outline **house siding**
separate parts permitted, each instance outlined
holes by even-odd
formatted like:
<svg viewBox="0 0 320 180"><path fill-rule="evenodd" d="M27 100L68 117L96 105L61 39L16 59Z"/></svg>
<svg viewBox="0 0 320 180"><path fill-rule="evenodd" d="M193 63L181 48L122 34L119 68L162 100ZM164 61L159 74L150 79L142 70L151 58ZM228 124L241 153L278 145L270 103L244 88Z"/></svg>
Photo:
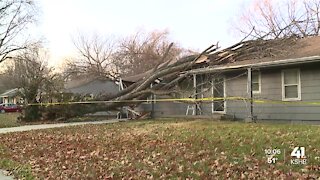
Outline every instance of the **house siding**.
<svg viewBox="0 0 320 180"><path fill-rule="evenodd" d="M320 122L320 105L315 105L305 104L308 102L320 102L320 69L318 68L320 64L314 65L294 66L278 68L261 69L261 93L253 94L253 98L259 100L267 100L262 103L253 103L253 116L259 120L286 121L310 123L316 123ZM288 69L300 69L301 93L301 100L289 102L282 101L282 82L281 71ZM229 72L224 74L225 80L225 85L226 97L238 97L249 98L247 90L247 77L246 70L242 70L235 72ZM154 105L154 112L155 117L168 117L174 115L185 115L188 104L184 103L166 102L156 102ZM233 100L229 99L226 103L226 114L228 118L241 119L248 118L250 113L250 102L246 100ZM201 115L212 115L212 102L202 102L200 106L201 108ZM141 111L145 111L152 112L151 104L141 104L138 109ZM199 98L212 96L210 92L197 96ZM202 83L201 78L197 79L197 83Z"/></svg>
<svg viewBox="0 0 320 180"><path fill-rule="evenodd" d="M298 121L320 121L320 106L314 105L302 104L305 102L311 102L320 101L320 69L309 66L303 66L299 67L292 67L270 70L261 70L261 93L252 95L256 99L264 99L278 101L278 103L254 103L253 108L253 114L257 119L266 120L275 120ZM291 69L296 68L300 69L301 89L301 101L295 101L287 103L282 103L282 87L281 70ZM229 74L228 78L232 80L227 81L227 88L228 96L235 96L248 97L247 90L247 77L244 76L240 78L232 79L235 74ZM227 101L227 114L236 118L243 119L249 116L249 106L248 102L234 101Z"/></svg>
<svg viewBox="0 0 320 180"><path fill-rule="evenodd" d="M187 114L186 113L187 107L188 105L184 103L168 102L156 102L154 105L154 116L157 117L167 117L174 116L178 115L178 116ZM150 112L152 111L152 107L151 103L148 104L144 103L140 105L139 105L137 109L139 111ZM191 113L192 112L188 113L191 114Z"/></svg>
<svg viewBox="0 0 320 180"><path fill-rule="evenodd" d="M232 73L226 74L226 97L241 97L248 98L247 87L247 77L245 73L244 72L241 72L237 73ZM226 112L227 115L234 118L241 119L248 117L249 113L249 106L248 102L240 100L227 100L226 107L227 107Z"/></svg>

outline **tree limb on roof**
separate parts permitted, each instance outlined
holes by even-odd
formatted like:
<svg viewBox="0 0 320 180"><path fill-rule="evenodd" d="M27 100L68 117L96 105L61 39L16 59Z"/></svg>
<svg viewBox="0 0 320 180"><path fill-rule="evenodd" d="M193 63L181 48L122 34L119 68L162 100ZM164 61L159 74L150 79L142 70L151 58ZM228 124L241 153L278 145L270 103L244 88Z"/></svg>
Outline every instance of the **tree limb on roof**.
<svg viewBox="0 0 320 180"><path fill-rule="evenodd" d="M297 38L292 36L291 38L271 40L256 40L242 41L222 50L219 50L218 44L209 46L209 47L199 54L184 57L170 65L161 66L159 65L150 72L149 76L134 83L127 88L121 91L116 95L112 97L104 97L104 100L115 100L127 102L134 99L142 100L147 98L151 94L162 92L162 94L172 94L174 87L189 75L181 73L196 68L226 64L238 61L248 60L252 60L265 57L273 57L285 53L286 47L290 46L296 42ZM109 103L108 108L115 108L130 104L140 104L137 102L130 103ZM197 61L200 57L207 56L208 61L200 60L202 61ZM162 82L155 82L160 79ZM167 53L170 49L168 47Z"/></svg>

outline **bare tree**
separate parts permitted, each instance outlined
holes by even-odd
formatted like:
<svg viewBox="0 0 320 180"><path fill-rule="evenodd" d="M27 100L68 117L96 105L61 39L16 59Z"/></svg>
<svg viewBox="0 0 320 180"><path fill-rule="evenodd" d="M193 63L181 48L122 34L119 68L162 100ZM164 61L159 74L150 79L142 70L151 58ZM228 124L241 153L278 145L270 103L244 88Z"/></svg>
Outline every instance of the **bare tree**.
<svg viewBox="0 0 320 180"><path fill-rule="evenodd" d="M126 75L133 75L141 73L151 69L157 65L159 61L176 60L181 57L182 53L186 51L179 47L175 44L171 47L165 59L162 59L171 42L168 37L170 32L166 31L154 31L149 33L145 33L140 31L135 34L127 37L120 41L118 49L116 53L116 62L118 67L121 67L121 74Z"/></svg>
<svg viewBox="0 0 320 180"><path fill-rule="evenodd" d="M26 48L27 45L26 42L22 42L19 36L26 28L30 23L34 22L35 18L35 5L33 0L1 0L0 3L0 59L0 63L9 57L10 54L16 51Z"/></svg>
<svg viewBox="0 0 320 180"><path fill-rule="evenodd" d="M181 57L182 53L186 54L188 52L174 44L170 49L170 50L166 56L166 59L162 59L166 51L171 44L168 37L169 33L166 31L155 31L147 34L142 32L138 32L134 35L128 37L116 42L112 36L105 38L96 34L95 34L90 37L82 34L73 40L75 46L78 52L78 57L68 61L65 71L70 78L90 75L96 77L107 77L113 79L117 78L120 75L132 75L142 73L155 67L160 62L158 61L176 60Z"/></svg>
<svg viewBox="0 0 320 180"><path fill-rule="evenodd" d="M53 73L53 69L48 67L47 63L48 57L46 53L42 51L40 45L32 47L29 47L20 52L17 56L13 57L13 61L12 65L8 67L5 74L6 76L6 83L11 83L11 87L19 88L22 97L25 101L25 103L36 103L41 102L41 98L44 93L48 95L52 94L53 91L58 92L62 86L59 86L60 82L59 79L61 79L57 73ZM37 106L27 106L25 115L27 120L35 120L39 117L38 108Z"/></svg>
<svg viewBox="0 0 320 180"><path fill-rule="evenodd" d="M90 37L82 34L75 38L74 38L73 42L78 52L78 57L68 61L67 66L65 71L69 77L77 77L83 75L87 76L88 75L98 77L116 78L118 74L118 70L114 62L113 55L115 48L114 42L109 38L105 38L96 34L95 34Z"/></svg>
<svg viewBox="0 0 320 180"><path fill-rule="evenodd" d="M236 21L236 31L249 37L254 38L270 39L287 37L296 36L300 37L313 36L319 35L320 25L320 1L316 0L305 0L301 1L293 0L280 1L270 0L255 0L252 4L245 9Z"/></svg>

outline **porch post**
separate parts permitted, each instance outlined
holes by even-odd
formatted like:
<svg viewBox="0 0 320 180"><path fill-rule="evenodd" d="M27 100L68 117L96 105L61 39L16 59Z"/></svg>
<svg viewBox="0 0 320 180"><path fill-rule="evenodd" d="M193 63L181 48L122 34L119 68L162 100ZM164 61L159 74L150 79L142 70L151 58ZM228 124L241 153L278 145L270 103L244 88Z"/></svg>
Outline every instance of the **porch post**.
<svg viewBox="0 0 320 180"><path fill-rule="evenodd" d="M155 99L154 96L155 98L154 93L152 93L151 96L152 101L151 104L152 102L151 107L151 119L154 119L155 114L154 116L155 112L154 113L155 110L155 106L154 102L155 104L154 99ZM152 90L152 86L153 86L151 82L150 87Z"/></svg>
<svg viewBox="0 0 320 180"><path fill-rule="evenodd" d="M253 120L253 101L252 97L253 99L252 86L252 68L248 68L247 70L248 74L248 79L247 77L248 81L248 92L249 104L250 102L249 107L249 111L248 118L245 119L246 122L252 122Z"/></svg>
<svg viewBox="0 0 320 180"><path fill-rule="evenodd" d="M197 87L196 74L193 74L193 81L194 93L194 95L195 93L194 98L197 99ZM198 111L197 107L198 109L197 104L196 102L194 105L194 109L193 113L194 111L193 115L197 115L197 111Z"/></svg>

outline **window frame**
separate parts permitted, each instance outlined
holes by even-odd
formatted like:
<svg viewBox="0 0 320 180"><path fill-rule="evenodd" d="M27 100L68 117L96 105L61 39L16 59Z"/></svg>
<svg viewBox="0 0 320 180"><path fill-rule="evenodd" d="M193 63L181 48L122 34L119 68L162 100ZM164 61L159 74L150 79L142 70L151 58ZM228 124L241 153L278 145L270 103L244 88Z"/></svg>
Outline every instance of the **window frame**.
<svg viewBox="0 0 320 180"><path fill-rule="evenodd" d="M261 71L252 71L251 74L252 72L251 77L252 75L251 79L251 83L253 83L252 81L253 77L252 79L253 76L253 73L257 73L258 75L259 90L257 91L252 90L252 87L251 89L253 94L261 94ZM249 90L249 85L250 87L249 81L247 81L247 92L250 93Z"/></svg>
<svg viewBox="0 0 320 180"><path fill-rule="evenodd" d="M281 78L282 82L281 80L282 86L282 101L300 101L301 99L301 76L300 69L296 68L294 69L285 69L281 71ZM296 71L297 73L297 82L298 80L297 84L285 84L284 80L284 76L285 72L289 72L287 71ZM297 91L298 97L294 98L286 98L285 95L285 87L288 86L292 86L295 85L297 86Z"/></svg>
<svg viewBox="0 0 320 180"><path fill-rule="evenodd" d="M260 94L261 92L261 72L259 71L254 71L252 72L252 76L253 78L253 73L257 73L258 75L259 90L257 91L252 90L252 93L255 94ZM252 77L251 80L252 82L251 83L253 84L252 78L253 79Z"/></svg>

